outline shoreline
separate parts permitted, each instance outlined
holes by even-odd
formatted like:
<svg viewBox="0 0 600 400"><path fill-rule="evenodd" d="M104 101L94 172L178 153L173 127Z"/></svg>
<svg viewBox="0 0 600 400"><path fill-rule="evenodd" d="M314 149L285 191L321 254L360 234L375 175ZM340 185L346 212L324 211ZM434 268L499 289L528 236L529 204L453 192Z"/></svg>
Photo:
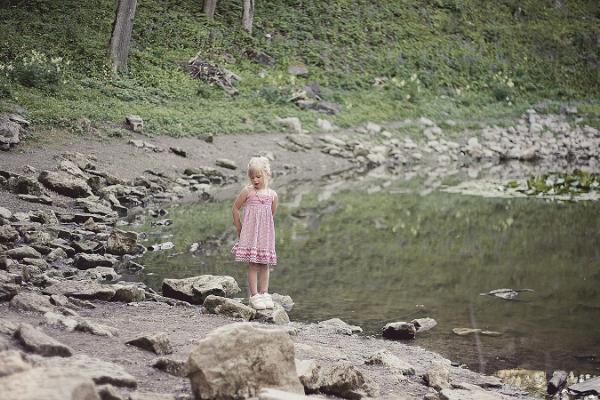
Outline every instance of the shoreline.
<svg viewBox="0 0 600 400"><path fill-rule="evenodd" d="M231 198L230 191L238 191L241 169L215 168L215 160L224 158L241 167L259 149L277 156L277 164L282 163L282 175L276 177L278 183L308 182L333 173L365 168L369 170L386 165L396 170L399 176L408 175L410 169L437 157L434 168L454 162L451 157L442 160L435 153L435 145L468 153L471 167L497 155L486 153L487 148L476 141L469 140L463 145L447 140L428 123L423 123L423 130L433 136L427 145L433 152L416 152L413 141L401 141L382 127L320 136L324 145L301 134L281 135L217 136L212 144L198 139L150 138L134 135L132 139L150 142L152 146L125 143L129 139L45 138L40 143L30 144L2 155L0 170L9 172L0 194L1 203L11 214L4 225L14 227L9 233L17 232L18 239L6 241L15 244L30 244L40 256L19 257L19 263L5 264L3 279L16 293L26 291L21 282L30 289L45 288L65 278L60 276L64 270L71 276L86 273L88 283L112 273L98 265L73 268L73 256L80 253L95 254L114 227L125 230L117 221L144 214L156 200L183 202L212 198ZM174 327L169 335L180 359L190 351L193 344L214 328L231 323L231 319L203 314L194 306L170 306L163 303L139 302L139 287L132 287L129 302L106 302L94 300L95 309L58 303L47 305L48 311L75 312L77 316L113 328L120 327L118 335L100 336L54 327L42 313L15 311L4 302L0 303L4 324L27 322L60 341L69 344L76 352L98 357L125 367L138 379L138 391L184 395L190 391L187 378L175 377L156 370L148 365L154 356L122 343L128 338L147 331L160 331L163 326ZM367 337L343 336L313 324L291 324L298 332L291 338L296 344L297 357L328 363L346 360L366 374L378 387L379 398L394 398L400 389L402 398L415 399L434 394L421 378L428 373L432 361L446 362L441 356L416 346ZM77 177L80 173L98 184L97 190L104 195L104 202L95 199L91 204L79 201L82 196L61 196L47 190L31 178L43 170L53 170L58 162L63 177ZM452 390L480 390L460 387L461 382L477 385L491 395L530 398L525 392L500 385L490 378L457 366L448 366L450 382L456 384ZM366 349L373 353L383 348L415 366L416 374L399 377L380 367L365 365ZM404 148L407 154L397 152L382 158L378 143L384 142ZM123 262L126 254L135 253L136 242L122 255L105 257L114 266ZM54 204L46 205L24 201L18 194L37 197L37 201L48 195ZM365 138L347 155L342 147L353 142L355 136ZM137 179L138 188L146 188L147 192L138 195L125 183ZM5 347L18 350L17 340L9 338ZM186 148L186 157L182 157L168 148ZM16 186L30 192L17 194L5 189ZM52 260L48 256L60 248L65 253ZM101 189L121 185L121 189L102 193ZM440 187L436 179L427 189ZM66 150L72 153L67 158L59 156ZM47 225L59 225L59 229L48 229ZM5 328L3 340L11 329ZM528 155L516 154L517 160ZM600 140L597 130L592 136ZM369 148L365 143L375 143ZM97 160L89 159L91 153Z"/></svg>

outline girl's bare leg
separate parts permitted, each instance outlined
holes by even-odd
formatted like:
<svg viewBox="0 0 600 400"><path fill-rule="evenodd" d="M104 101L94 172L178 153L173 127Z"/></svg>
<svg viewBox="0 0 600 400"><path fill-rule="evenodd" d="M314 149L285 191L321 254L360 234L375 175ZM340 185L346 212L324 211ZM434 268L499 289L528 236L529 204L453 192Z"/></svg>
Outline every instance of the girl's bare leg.
<svg viewBox="0 0 600 400"><path fill-rule="evenodd" d="M268 293L269 280L270 274L269 266L265 264L257 264L258 272L258 292L261 294Z"/></svg>
<svg viewBox="0 0 600 400"><path fill-rule="evenodd" d="M257 274L260 270L260 266L259 264L249 263L248 266L248 275L247 273L248 288L250 292L250 296L254 296L258 293L257 286Z"/></svg>

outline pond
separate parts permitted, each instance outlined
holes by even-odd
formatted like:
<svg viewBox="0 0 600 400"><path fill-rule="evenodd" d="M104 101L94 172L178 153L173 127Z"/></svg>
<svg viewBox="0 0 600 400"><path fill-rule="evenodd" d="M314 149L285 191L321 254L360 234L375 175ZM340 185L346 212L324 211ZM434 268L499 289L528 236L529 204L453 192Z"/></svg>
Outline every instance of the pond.
<svg viewBox="0 0 600 400"><path fill-rule="evenodd" d="M385 184L374 190L361 190L369 185L354 187L333 183L328 190L307 184L291 186L280 192L281 206L276 217L278 264L272 272L270 291L290 295L296 304L290 315L292 320L312 322L338 317L349 323L361 326L367 335L379 335L385 323L431 316L439 323L433 330L419 334L411 343L438 352L477 371L492 373L497 370L517 367L546 370L565 369L577 372L598 374L600 367L600 202L552 202L534 198L516 199L484 198L436 191L426 194L413 190L410 185ZM174 223L168 226L151 226L152 217L140 229L148 233L146 246L167 241L175 242L175 248L166 251L148 252L141 261L146 267L143 281L158 290L164 278L180 278L204 274L224 274L233 276L245 288L245 265L234 263L229 252L235 236L230 215L231 203L216 202L172 207L168 216ZM498 288L531 289L535 292L521 292L513 301L482 294ZM451 330L460 327L502 332L501 336L493 337L477 335L457 336ZM189 247L199 242L199 249L190 254Z"/></svg>

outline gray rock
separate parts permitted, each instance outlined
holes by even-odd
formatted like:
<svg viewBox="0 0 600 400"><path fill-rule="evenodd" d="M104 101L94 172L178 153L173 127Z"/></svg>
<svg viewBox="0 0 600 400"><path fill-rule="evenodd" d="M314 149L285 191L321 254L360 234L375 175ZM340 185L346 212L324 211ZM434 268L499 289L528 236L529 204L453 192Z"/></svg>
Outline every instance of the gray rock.
<svg viewBox="0 0 600 400"><path fill-rule="evenodd" d="M19 194L18 197L20 199L29 202L43 204L49 205L53 203L53 202L52 198L46 195L42 195L38 196L37 195Z"/></svg>
<svg viewBox="0 0 600 400"><path fill-rule="evenodd" d="M307 67L305 65L301 64L294 64L288 66L288 73L295 76L308 76L309 72Z"/></svg>
<svg viewBox="0 0 600 400"><path fill-rule="evenodd" d="M392 323L389 323L384 326L382 334L384 338L388 339L397 340L401 340L414 339L416 334L416 330L415 326L411 323L401 322L396 322Z"/></svg>
<svg viewBox="0 0 600 400"><path fill-rule="evenodd" d="M568 374L566 371L558 370L553 372L551 379L548 381L547 392L550 395L557 393L565 384L567 380Z"/></svg>
<svg viewBox="0 0 600 400"><path fill-rule="evenodd" d="M118 284L114 285L115 290L115 294L111 301L118 301L127 303L144 301L146 298L144 289L137 286L133 284Z"/></svg>
<svg viewBox="0 0 600 400"><path fill-rule="evenodd" d="M415 368L408 363L402 360L393 354L386 350L380 350L368 357L365 363L371 365L381 365L393 371L402 375L415 375Z"/></svg>
<svg viewBox="0 0 600 400"><path fill-rule="evenodd" d="M231 160L220 158L222 159L217 159L214 164L220 167L234 170L238 168L235 162Z"/></svg>
<svg viewBox="0 0 600 400"><path fill-rule="evenodd" d="M256 314L256 310L253 308L245 305L235 300L219 296L210 295L203 301L203 306L209 313L223 315L235 318L240 318L248 321L254 318Z"/></svg>
<svg viewBox="0 0 600 400"><path fill-rule="evenodd" d="M0 351L0 378L6 376L28 370L32 368L30 364L26 361L22 352L15 350L9 350L5 351Z"/></svg>
<svg viewBox="0 0 600 400"><path fill-rule="evenodd" d="M341 361L330 366L322 367L319 382L319 391L323 393L348 399L359 399L367 397L377 397L378 391L374 383L365 376L348 361Z"/></svg>
<svg viewBox="0 0 600 400"><path fill-rule="evenodd" d="M91 379L97 384L109 384L119 387L125 387L134 388L138 385L136 379L125 371L120 365L100 360L84 355L77 355L67 358L58 358L56 357L44 359L39 362L39 366L58 368L64 371L64 373L79 374Z"/></svg>
<svg viewBox="0 0 600 400"><path fill-rule="evenodd" d="M417 331L418 332L422 332L427 331L433 328L437 325L437 321L435 319L427 317L428 318L421 318L412 320L410 323L414 325Z"/></svg>
<svg viewBox="0 0 600 400"><path fill-rule="evenodd" d="M20 138L21 126L17 123L7 118L3 117L0 120L0 149L4 150L8 150L12 146L16 145L20 142Z"/></svg>
<svg viewBox="0 0 600 400"><path fill-rule="evenodd" d="M12 298L10 302L10 307L18 310L25 311L32 311L44 313L53 310L54 306L50 302L49 297L41 295L37 293L33 292L21 292Z"/></svg>
<svg viewBox="0 0 600 400"><path fill-rule="evenodd" d="M568 386L568 393L578 396L589 395L600 395L600 377L596 377Z"/></svg>
<svg viewBox="0 0 600 400"><path fill-rule="evenodd" d="M299 146L305 149L311 149L313 145L314 141L312 137L308 135L300 133L299 133L292 135L288 135L286 138L291 142L298 146Z"/></svg>
<svg viewBox="0 0 600 400"><path fill-rule="evenodd" d="M450 387L449 378L449 374L450 362L446 360L441 361L435 360L431 362L431 367L428 369L423 377L426 383L431 387L439 391Z"/></svg>
<svg viewBox="0 0 600 400"><path fill-rule="evenodd" d="M321 371L321 366L314 360L295 360L296 369L298 377L304 388L306 393L317 393L320 387Z"/></svg>
<svg viewBox="0 0 600 400"><path fill-rule="evenodd" d="M289 295L282 295L277 293L273 293L271 296L274 303L276 303L282 306L286 312L290 312L293 309L294 303L292 299Z"/></svg>
<svg viewBox="0 0 600 400"><path fill-rule="evenodd" d="M20 341L24 348L27 350L46 357L60 356L61 357L70 357L73 353L72 349L47 335L41 331L26 323L21 323L15 333L15 338Z"/></svg>
<svg viewBox="0 0 600 400"><path fill-rule="evenodd" d="M294 362L294 345L286 331L260 328L248 323L233 323L214 330L198 343L191 353L188 360L190 382L195 398L217 398L226 399L255 397L262 388L273 388L300 394L305 393L296 373Z"/></svg>
<svg viewBox="0 0 600 400"><path fill-rule="evenodd" d="M125 119L126 124L129 129L135 132L139 133L143 132L143 129L144 125L143 120L140 116L136 115L128 115ZM129 142L133 142L133 139L132 141Z"/></svg>
<svg viewBox="0 0 600 400"><path fill-rule="evenodd" d="M118 329L106 325L100 324L85 319L78 318L76 327L75 325L75 330L78 331L92 334L97 336L110 337L118 336Z"/></svg>
<svg viewBox="0 0 600 400"><path fill-rule="evenodd" d="M73 370L66 371L60 368L35 368L0 378L0 391L5 399L16 400L31 400L35 399L54 400L100 400L93 381L87 377Z"/></svg>
<svg viewBox="0 0 600 400"><path fill-rule="evenodd" d="M337 333L347 335L351 335L355 333L359 333L363 332L362 328L358 326L350 325L338 318L334 318L319 322L318 325L320 327L334 330Z"/></svg>
<svg viewBox="0 0 600 400"><path fill-rule="evenodd" d="M111 258L104 256L96 254L79 253L75 255L73 265L77 268L83 270L96 267L113 267L116 261Z"/></svg>
<svg viewBox="0 0 600 400"><path fill-rule="evenodd" d="M472 334L481 333L482 331L481 329L477 328L453 328L452 330L454 334L455 334L459 336L466 336Z"/></svg>
<svg viewBox="0 0 600 400"><path fill-rule="evenodd" d="M33 258L41 258L42 256L38 251L33 248L29 246L19 246L21 247L14 248L7 251L6 254L10 257L14 259Z"/></svg>
<svg viewBox="0 0 600 400"><path fill-rule="evenodd" d="M108 238L107 243L107 252L118 255L133 254L137 253L138 251L137 245L138 235L136 232L126 231L115 229L111 233Z"/></svg>
<svg viewBox="0 0 600 400"><path fill-rule="evenodd" d="M3 218L7 220L11 219L12 215L12 212L4 207L1 207L0 205L0 218Z"/></svg>
<svg viewBox="0 0 600 400"><path fill-rule="evenodd" d="M158 333L154 334L149 334L138 337L133 339L125 343L154 353L160 355L173 353L173 349L169 339L166 333Z"/></svg>
<svg viewBox="0 0 600 400"><path fill-rule="evenodd" d="M4 282L0 282L0 301L9 301L16 296L20 288L19 286L13 283Z"/></svg>
<svg viewBox="0 0 600 400"><path fill-rule="evenodd" d="M68 174L60 172L46 171L42 171L39 176L38 179L44 186L58 193L66 196L78 198L79 197L87 197L93 194L92 193L91 189L85 180L78 178L76 178Z"/></svg>
<svg viewBox="0 0 600 400"><path fill-rule="evenodd" d="M0 226L0 242L5 242L3 243L17 241L20 237L19 233L13 226L9 225L2 225L4 226Z"/></svg>
<svg viewBox="0 0 600 400"><path fill-rule="evenodd" d="M62 294L69 297L74 297L80 299L94 299L110 301L115 295L116 291L113 285L104 285L96 282L88 281L60 281L49 286L43 289L43 292L50 295L57 294Z"/></svg>
<svg viewBox="0 0 600 400"><path fill-rule="evenodd" d="M270 309L256 310L256 314L254 320L262 322L275 324L278 325L287 325L290 321L289 317L287 313L281 305L275 303L274 307Z"/></svg>
<svg viewBox="0 0 600 400"><path fill-rule="evenodd" d="M162 288L162 292L164 296L188 302L194 304L202 304L208 295L213 295L223 297L229 297L241 291L235 279L229 276L202 275L194 277L182 279L167 279L163 280Z"/></svg>
<svg viewBox="0 0 600 400"><path fill-rule="evenodd" d="M39 196L44 194L44 190L40 183L34 179L26 176L19 175L9 178L9 186L12 192L19 194Z"/></svg>
<svg viewBox="0 0 600 400"><path fill-rule="evenodd" d="M302 134L303 132L302 126L300 120L296 117L289 117L285 118L277 118L275 119L275 123L282 126L290 129L297 133Z"/></svg>
<svg viewBox="0 0 600 400"><path fill-rule="evenodd" d="M68 331L73 331L77 327L78 323L76 319L69 317L65 316L65 315L53 312L47 312L43 315L47 323L52 326L56 326L67 330Z"/></svg>
<svg viewBox="0 0 600 400"><path fill-rule="evenodd" d="M114 217L118 214L108 206L100 202L87 199L77 199L76 203L75 203L77 207L82 209L89 213Z"/></svg>
<svg viewBox="0 0 600 400"><path fill-rule="evenodd" d="M453 388L446 388L440 391L440 398L443 400L503 400L505 397L495 393L483 390L477 386L465 383L458 383L460 384L455 384Z"/></svg>
<svg viewBox="0 0 600 400"><path fill-rule="evenodd" d="M180 361L176 360L166 357L159 357L152 361L152 367L156 369L160 370L174 376L183 377L187 377L188 373L187 363L184 361Z"/></svg>
<svg viewBox="0 0 600 400"><path fill-rule="evenodd" d="M55 248L46 256L46 260L50 262L53 262L62 259L64 259L68 257L67 253L61 248Z"/></svg>

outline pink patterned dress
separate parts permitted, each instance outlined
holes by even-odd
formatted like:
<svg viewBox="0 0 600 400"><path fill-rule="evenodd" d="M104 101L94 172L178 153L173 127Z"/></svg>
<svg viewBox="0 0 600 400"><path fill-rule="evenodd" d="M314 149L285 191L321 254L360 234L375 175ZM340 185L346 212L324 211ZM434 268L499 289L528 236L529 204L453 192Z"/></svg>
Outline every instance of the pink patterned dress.
<svg viewBox="0 0 600 400"><path fill-rule="evenodd" d="M273 216L272 212L273 192L269 190L268 193L260 194L253 190L249 193L243 207L243 212L242 227L239 240L232 249L236 261L261 264L276 265L277 261L275 249L275 233Z"/></svg>

